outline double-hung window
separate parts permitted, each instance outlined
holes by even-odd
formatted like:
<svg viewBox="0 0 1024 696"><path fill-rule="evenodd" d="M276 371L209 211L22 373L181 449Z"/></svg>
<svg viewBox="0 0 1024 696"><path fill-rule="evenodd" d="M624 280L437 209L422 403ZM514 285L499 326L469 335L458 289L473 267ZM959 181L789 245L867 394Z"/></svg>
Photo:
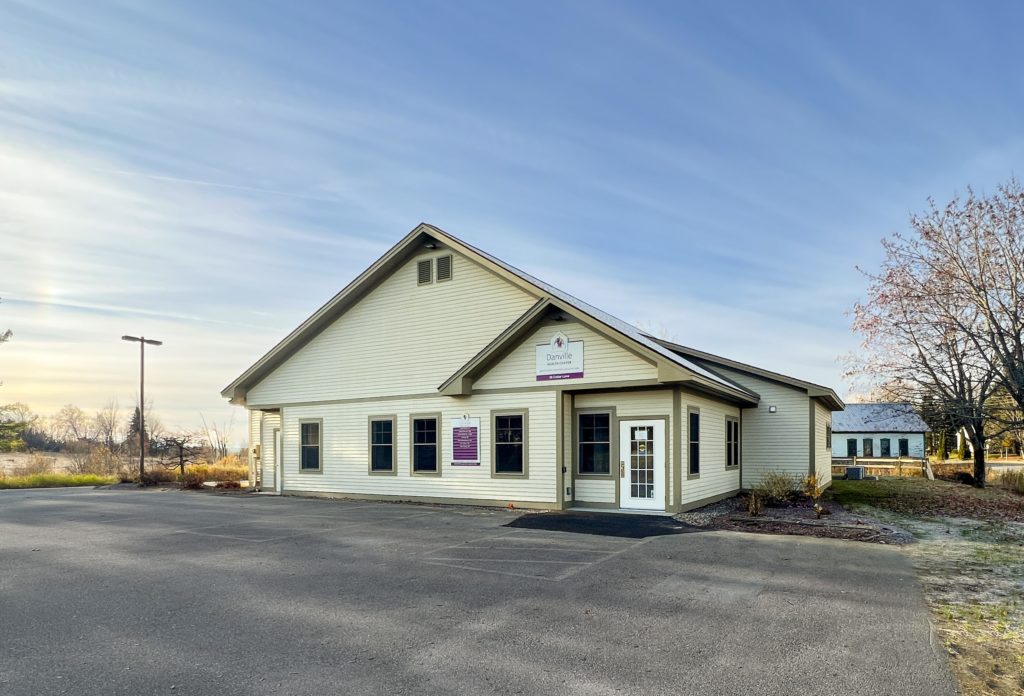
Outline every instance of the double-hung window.
<svg viewBox="0 0 1024 696"><path fill-rule="evenodd" d="M429 474L436 475L440 474L440 465L439 416L414 416L411 421L412 440L411 444L412 454L412 474Z"/></svg>
<svg viewBox="0 0 1024 696"><path fill-rule="evenodd" d="M369 474L396 474L396 451L395 442L396 418L392 416L382 416L378 417L371 417L369 423Z"/></svg>
<svg viewBox="0 0 1024 696"><path fill-rule="evenodd" d="M691 477L698 477L700 473L700 411L691 407L688 411L688 440L689 444L688 457L688 475Z"/></svg>
<svg viewBox="0 0 1024 696"><path fill-rule="evenodd" d="M314 473L322 471L322 421L300 421L300 472Z"/></svg>
<svg viewBox="0 0 1024 696"><path fill-rule="evenodd" d="M740 463L740 445L739 420L731 417L726 419L726 468L737 468Z"/></svg>
<svg viewBox="0 0 1024 696"><path fill-rule="evenodd" d="M577 470L580 475L607 475L611 473L610 466L611 456L611 413L581 413L578 417L578 435Z"/></svg>
<svg viewBox="0 0 1024 696"><path fill-rule="evenodd" d="M492 459L493 463L492 475L499 476L525 476L527 472L527 416L524 411L514 413L494 413L493 418L494 447Z"/></svg>

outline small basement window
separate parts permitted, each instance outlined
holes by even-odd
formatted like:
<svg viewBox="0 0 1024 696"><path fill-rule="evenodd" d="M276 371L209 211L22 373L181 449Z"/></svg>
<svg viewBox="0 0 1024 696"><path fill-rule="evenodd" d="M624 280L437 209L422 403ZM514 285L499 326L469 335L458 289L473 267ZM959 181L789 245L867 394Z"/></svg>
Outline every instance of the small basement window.
<svg viewBox="0 0 1024 696"><path fill-rule="evenodd" d="M433 280L432 271L432 259L426 259L417 262L417 279L418 285L430 284Z"/></svg>
<svg viewBox="0 0 1024 696"><path fill-rule="evenodd" d="M436 258L437 274L437 281L440 282L450 280L452 277L452 271L453 259L452 255L447 255Z"/></svg>

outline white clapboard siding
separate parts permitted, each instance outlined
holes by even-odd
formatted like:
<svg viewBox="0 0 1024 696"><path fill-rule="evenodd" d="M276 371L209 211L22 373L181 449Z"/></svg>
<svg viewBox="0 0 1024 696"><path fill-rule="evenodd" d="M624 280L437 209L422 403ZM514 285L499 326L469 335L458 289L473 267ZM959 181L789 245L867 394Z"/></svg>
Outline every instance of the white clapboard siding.
<svg viewBox="0 0 1024 696"><path fill-rule="evenodd" d="M247 404L254 407L332 400L431 393L537 301L533 296L458 253L453 258L452 280L417 285L416 262L438 254L413 257L247 393Z"/></svg>
<svg viewBox="0 0 1024 696"><path fill-rule="evenodd" d="M555 503L557 499L556 391L544 390L525 393L481 395L465 398L431 397L286 407L282 410L284 492L318 492L339 494L453 498L516 502ZM491 478L492 410L528 411L528 478ZM441 413L441 476L412 476L410 461L410 415ZM368 417L396 415L397 474L393 476L368 475ZM452 466L451 423L464 415L481 418L481 466ZM299 471L299 423L300 419L323 419L323 473L303 473Z"/></svg>
<svg viewBox="0 0 1024 696"><path fill-rule="evenodd" d="M872 432L874 433L834 433L832 453L837 458L847 458L847 440L852 439L856 440L858 458L864 456L863 439L869 439L873 440L872 457L881 457L881 439L889 439L891 444L891 457L898 457L899 453L898 441L903 438L908 440L909 457L919 459L924 457L925 450L924 441L924 434L920 433Z"/></svg>
<svg viewBox="0 0 1024 696"><path fill-rule="evenodd" d="M584 377L557 381L559 386L568 386L621 381L649 380L657 377L657 370L653 363L648 361L579 323L574 321L544 324L525 338L491 369L474 381L474 389L507 388L545 384L536 380L536 346L548 344L553 334L560 331L572 341L582 340L584 344Z"/></svg>
<svg viewBox="0 0 1024 696"><path fill-rule="evenodd" d="M276 413L265 413L262 422L262 433L261 438L263 490L276 490L275 451L274 430L280 428L280 415Z"/></svg>
<svg viewBox="0 0 1024 696"><path fill-rule="evenodd" d="M254 485L256 476L257 467L261 466L261 459L258 459L255 451L256 445L260 444L262 412L255 409L248 409L249 426L248 431L249 435L248 440L249 445L248 450L248 459L250 483Z"/></svg>
<svg viewBox="0 0 1024 696"><path fill-rule="evenodd" d="M739 469L726 469L726 416L739 418L740 412L738 407L704 398L684 391L682 395L680 421L678 435L681 439L681 503L685 505L709 498L738 491L740 487ZM700 415L700 469L698 478L689 478L689 444L690 440L688 412L690 408L698 408Z"/></svg>
<svg viewBox="0 0 1024 696"><path fill-rule="evenodd" d="M809 467L809 432L810 400L806 392L800 389L738 371L715 366L715 371L759 394L761 399L757 407L744 409L741 432L742 444L742 486L749 489L761 482L764 476L773 471L785 473L800 479L807 475ZM777 407L777 413L769 413L769 406Z"/></svg>
<svg viewBox="0 0 1024 696"><path fill-rule="evenodd" d="M672 495L674 478L673 473L672 458L675 429L672 423L672 389L653 389L638 391L602 392L579 394L575 395L575 409L584 409L610 407L615 409L617 417L621 420L652 416L663 416L668 419L666 423L666 460L669 464L665 484L669 493L669 505L673 504ZM615 496L615 480L598 480L579 477L575 480L576 492L576 499L581 506L589 502L596 503L618 503ZM613 471L617 471L622 452L612 452L611 462ZM618 433L618 426L613 424L613 429Z"/></svg>
<svg viewBox="0 0 1024 696"><path fill-rule="evenodd" d="M828 446L827 435L827 428L831 426L831 411L815 400L815 472L820 486L827 486L831 481L831 451Z"/></svg>

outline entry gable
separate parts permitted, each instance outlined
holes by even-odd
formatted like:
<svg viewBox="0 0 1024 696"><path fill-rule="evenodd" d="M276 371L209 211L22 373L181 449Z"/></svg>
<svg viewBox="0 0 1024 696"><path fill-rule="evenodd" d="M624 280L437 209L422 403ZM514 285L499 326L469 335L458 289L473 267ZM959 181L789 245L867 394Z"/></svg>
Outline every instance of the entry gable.
<svg viewBox="0 0 1024 696"><path fill-rule="evenodd" d="M635 386L667 384L686 384L695 389L749 405L756 403L757 395L719 379L709 380L700 368L691 370L685 365L669 359L571 306L553 298L546 298L537 303L514 322L488 346L437 388L442 394L453 396L467 395L488 389L523 388L557 383L567 386Z"/></svg>

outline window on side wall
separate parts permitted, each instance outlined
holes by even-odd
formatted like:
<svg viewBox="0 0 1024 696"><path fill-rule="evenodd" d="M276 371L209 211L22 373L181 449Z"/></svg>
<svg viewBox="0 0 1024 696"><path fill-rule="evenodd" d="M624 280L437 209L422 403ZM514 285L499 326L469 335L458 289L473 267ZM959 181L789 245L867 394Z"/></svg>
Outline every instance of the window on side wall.
<svg viewBox="0 0 1024 696"><path fill-rule="evenodd" d="M369 424L369 473L374 474L396 474L395 428L396 418L392 416L371 417Z"/></svg>
<svg viewBox="0 0 1024 696"><path fill-rule="evenodd" d="M310 473L322 471L322 448L321 444L322 432L322 423L318 421L300 421L300 471Z"/></svg>
<svg viewBox="0 0 1024 696"><path fill-rule="evenodd" d="M857 440L854 438L847 438L847 457L856 457L858 449L857 444Z"/></svg>
<svg viewBox="0 0 1024 696"><path fill-rule="evenodd" d="M578 473L582 475L610 475L611 432L611 413L583 413L578 415L578 467Z"/></svg>
<svg viewBox="0 0 1024 696"><path fill-rule="evenodd" d="M731 417L726 419L726 468L737 468L740 463L740 447L739 424L739 420Z"/></svg>
<svg viewBox="0 0 1024 696"><path fill-rule="evenodd" d="M689 441L688 474L691 477L697 477L700 473L700 415L699 410L692 408L688 410L688 437Z"/></svg>
<svg viewBox="0 0 1024 696"><path fill-rule="evenodd" d="M900 457L905 457L909 456L909 439L905 438L901 438L898 440L899 454Z"/></svg>
<svg viewBox="0 0 1024 696"><path fill-rule="evenodd" d="M826 426L826 446L830 451L832 447L832 427L830 424Z"/></svg>
<svg viewBox="0 0 1024 696"><path fill-rule="evenodd" d="M499 476L524 476L527 470L526 431L527 418L524 412L515 413L498 413L493 416L494 447L492 474Z"/></svg>
<svg viewBox="0 0 1024 696"><path fill-rule="evenodd" d="M438 433L439 429L439 416L421 416L413 417L411 422L412 440L412 474L440 474L440 453Z"/></svg>
<svg viewBox="0 0 1024 696"><path fill-rule="evenodd" d="M891 440L888 438L880 438L880 456L886 458L891 457Z"/></svg>
<svg viewBox="0 0 1024 696"><path fill-rule="evenodd" d="M863 438L863 457L873 457L873 440L870 438Z"/></svg>

